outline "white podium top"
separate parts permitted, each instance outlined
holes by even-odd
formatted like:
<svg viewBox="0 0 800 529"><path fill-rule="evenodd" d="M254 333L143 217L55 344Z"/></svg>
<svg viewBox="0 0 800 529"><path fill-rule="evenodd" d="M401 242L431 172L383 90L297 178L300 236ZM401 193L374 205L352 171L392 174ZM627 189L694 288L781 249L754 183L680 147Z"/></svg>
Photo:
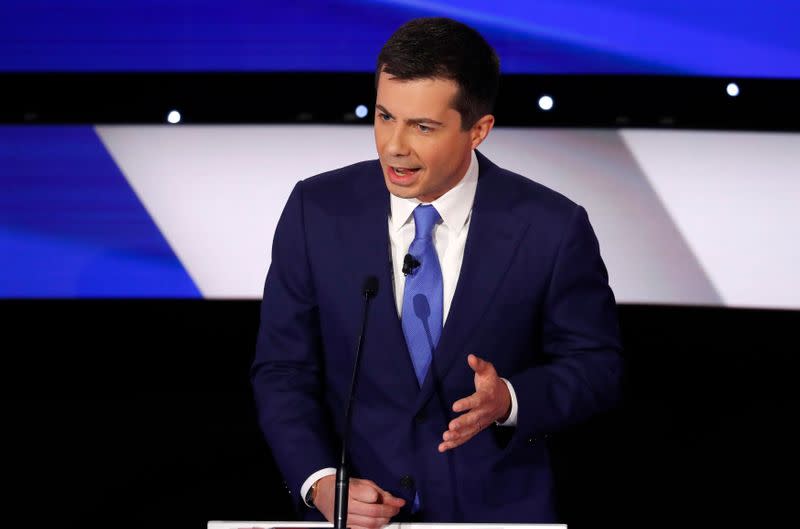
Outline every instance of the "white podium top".
<svg viewBox="0 0 800 529"><path fill-rule="evenodd" d="M400 523L389 524L383 529L497 529L502 528L525 529L567 529L567 524L528 524L506 523ZM325 522L291 522L271 521L267 522L261 521L209 521L206 529L276 529L285 528L290 529L301 528L328 529L332 528L332 524Z"/></svg>

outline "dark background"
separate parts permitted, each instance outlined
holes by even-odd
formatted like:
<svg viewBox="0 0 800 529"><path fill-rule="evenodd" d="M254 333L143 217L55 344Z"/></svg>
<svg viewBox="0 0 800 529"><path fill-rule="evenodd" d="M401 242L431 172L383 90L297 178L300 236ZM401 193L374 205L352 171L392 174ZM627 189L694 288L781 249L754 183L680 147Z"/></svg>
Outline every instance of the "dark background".
<svg viewBox="0 0 800 529"><path fill-rule="evenodd" d="M257 426L248 377L258 323L258 301L161 300L0 300L0 317L3 324L2 384L4 520L72 528L204 527L208 520L284 520L294 518L289 498ZM676 523L693 525L790 520L796 487L791 483L798 470L796 422L798 413L796 334L800 326L800 312L690 307L622 305L619 310L628 367L624 402L616 411L551 439L563 519L573 527L637 527Z"/></svg>
<svg viewBox="0 0 800 529"><path fill-rule="evenodd" d="M0 124L165 124L170 110L179 109L184 124L364 123L371 124L374 118L374 73L157 73L0 73L0 83L4 96L0 100ZM785 131L800 131L799 79L723 78L696 76L630 75L545 75L518 74L502 76L495 111L497 126L538 127L575 127ZM551 111L543 111L537 106L541 95L550 95L555 101ZM741 94L732 98L725 92L729 82L737 82ZM361 121L354 114L356 106L364 104L370 114Z"/></svg>

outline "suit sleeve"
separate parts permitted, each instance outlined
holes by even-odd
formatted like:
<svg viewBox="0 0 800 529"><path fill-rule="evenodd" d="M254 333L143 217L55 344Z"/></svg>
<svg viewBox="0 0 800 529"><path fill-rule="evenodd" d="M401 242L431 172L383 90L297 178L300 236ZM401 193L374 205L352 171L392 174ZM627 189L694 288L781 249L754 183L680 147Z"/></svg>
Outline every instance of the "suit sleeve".
<svg viewBox="0 0 800 529"><path fill-rule="evenodd" d="M622 362L616 303L608 282L607 271L600 254L598 243L585 210L577 205L567 225L557 251L543 307L542 346L547 362L508 378L515 389L518 402L517 436L526 438L559 431L588 419L593 414L611 409L619 399L622 373Z"/></svg>
<svg viewBox="0 0 800 529"><path fill-rule="evenodd" d="M303 506L300 489L304 481L313 473L325 467L335 467L334 438L329 416L323 403L323 381L319 313L306 244L302 181L291 193L277 226L273 242L272 259L265 283L257 345L251 376L259 423L298 510Z"/></svg>

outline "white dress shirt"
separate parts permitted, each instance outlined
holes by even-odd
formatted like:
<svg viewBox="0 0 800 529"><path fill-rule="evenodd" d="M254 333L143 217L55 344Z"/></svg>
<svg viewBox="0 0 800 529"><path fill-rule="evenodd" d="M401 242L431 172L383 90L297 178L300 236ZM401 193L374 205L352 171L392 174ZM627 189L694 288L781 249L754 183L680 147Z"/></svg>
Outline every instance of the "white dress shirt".
<svg viewBox="0 0 800 529"><path fill-rule="evenodd" d="M441 218L434 226L432 236L436 251L439 258L443 281L443 325L446 321L460 273L477 185L479 168L477 158L473 150L469 167L458 184L430 204L435 207ZM402 316L402 309L405 278L402 272L404 258L415 235L414 208L423 203L415 198L401 198L390 194L390 216L388 220L388 226L392 260L393 282L397 314ZM335 468L326 468L313 473L301 486L301 494L304 499L309 488L322 477L336 473ZM513 388L508 380L502 379L508 387L511 397L511 411L508 418L501 426L515 426L517 421L517 399Z"/></svg>

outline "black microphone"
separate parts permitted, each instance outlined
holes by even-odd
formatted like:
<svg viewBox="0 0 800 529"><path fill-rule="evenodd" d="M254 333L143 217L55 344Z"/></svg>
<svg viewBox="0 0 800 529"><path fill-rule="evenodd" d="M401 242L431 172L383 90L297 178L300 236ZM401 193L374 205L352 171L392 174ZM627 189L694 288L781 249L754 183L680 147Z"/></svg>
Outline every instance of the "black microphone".
<svg viewBox="0 0 800 529"><path fill-rule="evenodd" d="M412 254L406 254L403 263L402 272L406 277L411 273L418 267L421 265L420 261L416 259Z"/></svg>
<svg viewBox="0 0 800 529"><path fill-rule="evenodd" d="M340 464L336 474L336 485L334 511L334 529L347 529L347 508L349 496L349 474L347 448L351 426L351 410L359 366L360 353L362 349L367 320L369 302L377 294L379 282L376 276L367 276L362 287L362 294L364 298L364 305L361 329L356 352L350 389L345 412L345 421Z"/></svg>

